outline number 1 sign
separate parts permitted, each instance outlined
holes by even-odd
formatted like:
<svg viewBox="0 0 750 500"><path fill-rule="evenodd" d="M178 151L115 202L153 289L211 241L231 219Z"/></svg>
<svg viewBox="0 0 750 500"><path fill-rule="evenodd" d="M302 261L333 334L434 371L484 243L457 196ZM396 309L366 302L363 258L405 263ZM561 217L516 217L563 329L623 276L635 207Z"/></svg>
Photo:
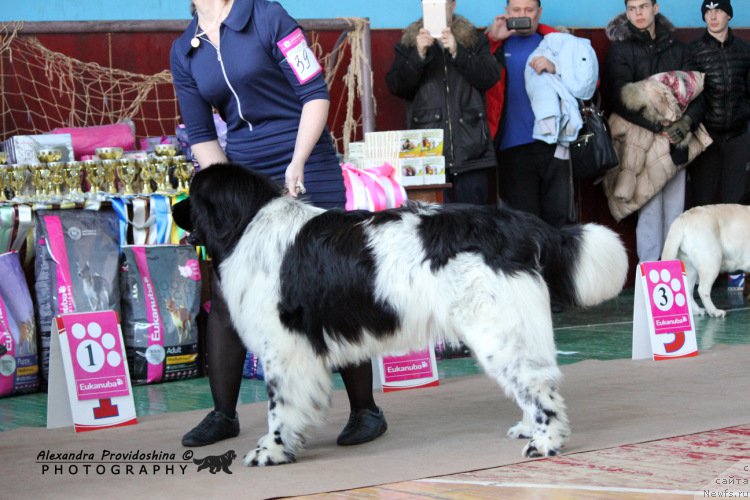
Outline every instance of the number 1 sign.
<svg viewBox="0 0 750 500"><path fill-rule="evenodd" d="M67 426L73 424L76 431L83 431L135 424L136 418L128 367L117 316L114 311L65 314L57 317L52 331L48 396L48 428Z"/></svg>
<svg viewBox="0 0 750 500"><path fill-rule="evenodd" d="M633 326L633 359L643 359L651 357L656 360L690 357L698 354L696 337L692 322L692 312L688 295L693 290L687 290L684 265L678 260L671 261L645 262L638 265L635 288Z"/></svg>

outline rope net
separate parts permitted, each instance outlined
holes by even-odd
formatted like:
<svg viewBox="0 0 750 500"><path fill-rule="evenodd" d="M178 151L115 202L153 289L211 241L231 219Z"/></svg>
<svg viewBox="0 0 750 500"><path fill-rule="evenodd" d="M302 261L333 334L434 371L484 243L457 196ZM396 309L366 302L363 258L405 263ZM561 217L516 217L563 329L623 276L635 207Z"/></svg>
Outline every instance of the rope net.
<svg viewBox="0 0 750 500"><path fill-rule="evenodd" d="M181 119L169 69L154 74L141 74L118 69L111 57L111 37L108 33L111 67L92 62L84 62L47 48L36 37L23 35L23 23L14 23L0 23L0 141L15 135L42 134L60 127L80 127L110 124L131 119L135 124L137 137L173 135ZM362 33L366 21L362 19L345 19L352 29L344 32L328 51L320 41L322 32L307 30L310 45L324 68L326 82L331 96L329 123L338 150L342 152L362 129L362 119L359 101L363 94L362 67L361 62L366 56L362 49Z"/></svg>

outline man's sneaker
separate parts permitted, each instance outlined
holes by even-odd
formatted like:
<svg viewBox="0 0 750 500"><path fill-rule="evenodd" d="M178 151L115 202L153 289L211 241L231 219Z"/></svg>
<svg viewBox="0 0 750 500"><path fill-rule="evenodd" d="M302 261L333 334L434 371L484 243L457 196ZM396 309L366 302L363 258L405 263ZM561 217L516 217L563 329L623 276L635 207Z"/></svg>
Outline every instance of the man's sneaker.
<svg viewBox="0 0 750 500"><path fill-rule="evenodd" d="M743 292L745 285L745 274L743 271L742 273L728 274L727 291L734 291Z"/></svg>
<svg viewBox="0 0 750 500"><path fill-rule="evenodd" d="M224 439L235 437L240 433L239 422L236 413L234 418L230 418L221 412L213 410L209 413L197 426L183 436L182 441L182 445L186 447L195 447L209 445Z"/></svg>
<svg viewBox="0 0 750 500"><path fill-rule="evenodd" d="M362 444L373 440L385 433L387 429L387 425L384 414L379 407L376 411L365 409L351 412L348 422L340 434L337 439L337 444L342 446Z"/></svg>

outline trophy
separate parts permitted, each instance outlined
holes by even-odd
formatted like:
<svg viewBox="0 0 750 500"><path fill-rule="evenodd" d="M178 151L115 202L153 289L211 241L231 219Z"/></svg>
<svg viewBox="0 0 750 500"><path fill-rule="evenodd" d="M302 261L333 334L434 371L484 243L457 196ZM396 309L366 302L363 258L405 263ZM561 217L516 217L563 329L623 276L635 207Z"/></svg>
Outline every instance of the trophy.
<svg viewBox="0 0 750 500"><path fill-rule="evenodd" d="M88 194L90 198L101 199L99 194L102 190L101 186L104 181L104 169L102 166L100 161L96 160L86 160L82 162L86 173L86 178L90 186Z"/></svg>
<svg viewBox="0 0 750 500"><path fill-rule="evenodd" d="M154 152L156 156L161 157L165 157L169 158L173 157L177 155L177 147L172 144L158 144L154 146Z"/></svg>
<svg viewBox="0 0 750 500"><path fill-rule="evenodd" d="M32 167L32 176L31 181L35 191L33 200L38 202L47 201L49 194L51 172L46 163L45 163Z"/></svg>
<svg viewBox="0 0 750 500"><path fill-rule="evenodd" d="M0 151L0 201L7 201L5 190L8 184L9 168L7 165L7 153L3 151Z"/></svg>
<svg viewBox="0 0 750 500"><path fill-rule="evenodd" d="M26 179L28 167L22 164L11 164L10 169L8 183L13 192L13 200L17 202L23 202L24 200L23 192L26 185Z"/></svg>
<svg viewBox="0 0 750 500"><path fill-rule="evenodd" d="M113 195L118 193L117 188L115 183L116 175L116 168L118 160L112 159L104 159L100 161L104 172L105 190L108 194Z"/></svg>
<svg viewBox="0 0 750 500"><path fill-rule="evenodd" d="M46 163L49 170L49 179L48 192L50 193L52 201L62 201L62 190L65 181L64 174L65 163L58 161Z"/></svg>
<svg viewBox="0 0 750 500"><path fill-rule="evenodd" d="M5 192L6 187L8 184L8 177L9 167L5 164L0 164L0 202L8 201Z"/></svg>
<svg viewBox="0 0 750 500"><path fill-rule="evenodd" d="M62 151L58 149L52 148L44 148L36 150L36 156L39 162L44 164L52 162L59 162L62 158Z"/></svg>
<svg viewBox="0 0 750 500"><path fill-rule="evenodd" d="M156 175L155 164L149 159L142 163L140 173L140 178L142 182L143 186L143 194L150 194L154 193L151 181L156 179Z"/></svg>
<svg viewBox="0 0 750 500"><path fill-rule="evenodd" d="M192 162L187 162L184 156L178 156L176 159L176 164L174 174L178 181L178 191L185 192L189 192L189 182L194 170L194 166Z"/></svg>
<svg viewBox="0 0 750 500"><path fill-rule="evenodd" d="M101 147L95 149L97 157L101 160L118 160L122 158L123 152L123 148L119 147Z"/></svg>
<svg viewBox="0 0 750 500"><path fill-rule="evenodd" d="M69 198L73 201L82 201L83 195L81 178L82 166L81 162L77 161L72 161L65 164L64 173L65 182L68 192Z"/></svg>
<svg viewBox="0 0 750 500"><path fill-rule="evenodd" d="M173 189L170 183L169 172L169 165L168 161L158 160L153 165L155 172L155 179L157 183L157 193L163 194L167 194L173 191Z"/></svg>
<svg viewBox="0 0 750 500"><path fill-rule="evenodd" d="M116 172L117 176L123 185L123 195L134 195L135 193L133 184L138 174L138 170L136 166L136 161L132 159L121 159L117 161Z"/></svg>

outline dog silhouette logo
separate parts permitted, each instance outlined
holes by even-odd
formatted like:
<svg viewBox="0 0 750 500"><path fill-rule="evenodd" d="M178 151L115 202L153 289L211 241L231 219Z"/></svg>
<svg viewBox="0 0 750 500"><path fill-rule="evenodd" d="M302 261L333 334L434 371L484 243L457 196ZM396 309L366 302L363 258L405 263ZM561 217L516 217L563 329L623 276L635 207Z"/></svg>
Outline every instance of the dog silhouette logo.
<svg viewBox="0 0 750 500"><path fill-rule="evenodd" d="M207 468L211 474L216 474L219 470L223 470L226 474L233 474L229 469L233 461L237 456L234 450L230 450L223 454L216 456L207 456L203 458L197 458L192 460L198 466L197 471L200 471Z"/></svg>

